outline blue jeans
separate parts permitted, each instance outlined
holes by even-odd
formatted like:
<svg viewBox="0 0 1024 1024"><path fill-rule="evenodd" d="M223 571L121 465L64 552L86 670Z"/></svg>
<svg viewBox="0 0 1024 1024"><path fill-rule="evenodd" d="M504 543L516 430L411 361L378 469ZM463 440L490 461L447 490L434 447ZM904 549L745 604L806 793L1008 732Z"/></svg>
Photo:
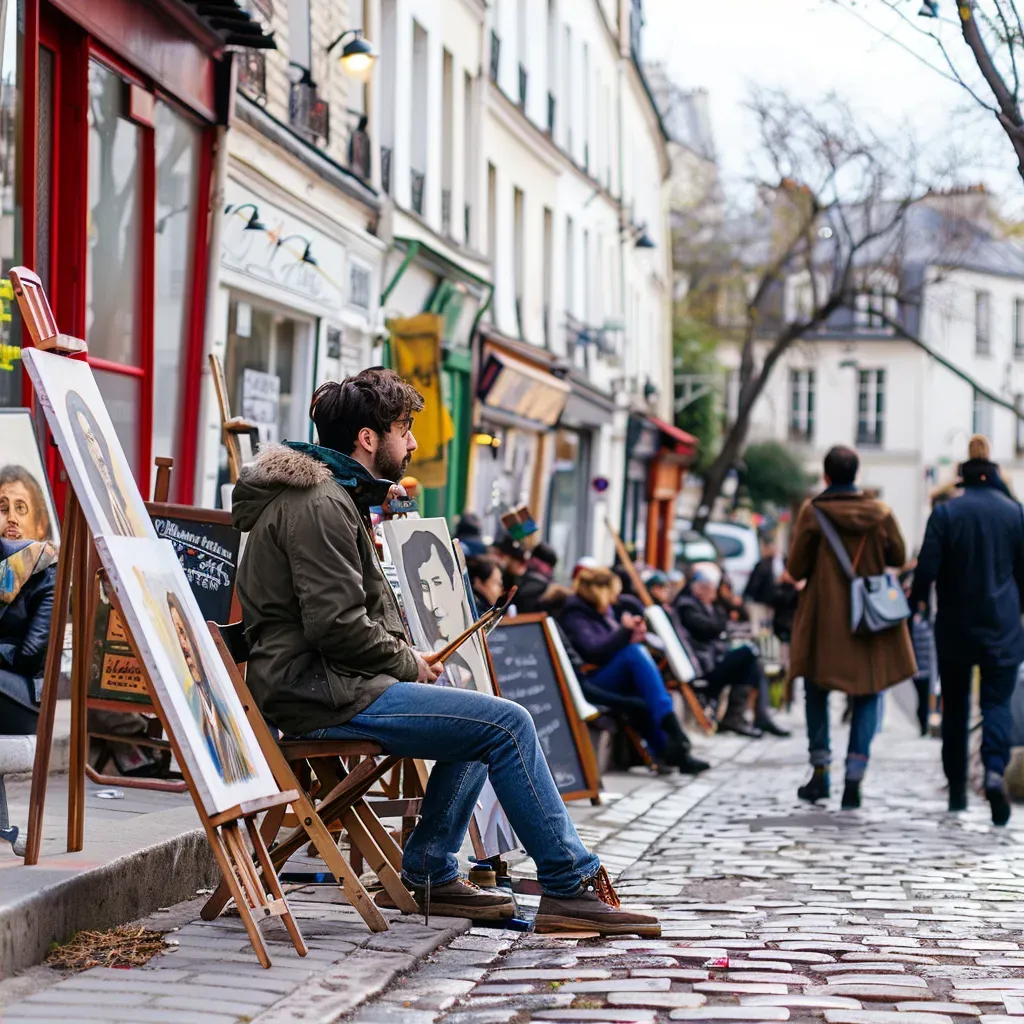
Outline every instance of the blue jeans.
<svg viewBox="0 0 1024 1024"><path fill-rule="evenodd" d="M650 718L644 737L656 756L663 750L667 742L667 737L660 724L666 715L674 713L674 707L661 674L647 646L633 643L622 649L602 668L588 676L588 682L599 689L624 696L639 696L646 704Z"/></svg>
<svg viewBox="0 0 1024 1024"><path fill-rule="evenodd" d="M599 859L583 847L551 776L530 714L517 703L474 691L400 681L391 685L373 704L344 725L317 730L308 735L314 739L363 739L378 742L391 754L435 761L425 793L420 821L403 850L403 876L408 884L418 887L442 885L459 877L457 854L465 838L479 793L488 775L505 814L537 868L537 876L545 894L571 898L600 867Z"/></svg>
<svg viewBox="0 0 1024 1024"><path fill-rule="evenodd" d="M879 719L879 694L851 697L853 710L846 765L846 778L851 781L860 781L866 772L871 743L878 729ZM828 768L831 762L829 717L828 706L829 691L805 679L805 702L810 762L812 766Z"/></svg>
<svg viewBox="0 0 1024 1024"><path fill-rule="evenodd" d="M943 707L942 730L942 755L944 772L951 787L964 787L967 781L969 724L973 664L942 659L939 664ZM1017 680L1018 666L989 666L981 665L980 708L982 715L982 734L981 757L985 770L1003 776L1010 759L1012 726L1011 700Z"/></svg>

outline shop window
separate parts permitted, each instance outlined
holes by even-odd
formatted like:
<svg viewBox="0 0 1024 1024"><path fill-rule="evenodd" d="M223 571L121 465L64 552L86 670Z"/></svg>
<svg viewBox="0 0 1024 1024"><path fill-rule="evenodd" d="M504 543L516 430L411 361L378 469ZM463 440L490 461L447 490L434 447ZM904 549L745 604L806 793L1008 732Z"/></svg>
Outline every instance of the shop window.
<svg viewBox="0 0 1024 1024"><path fill-rule="evenodd" d="M884 436L885 402L885 370L858 370L858 408L857 443L861 445L869 445L882 446Z"/></svg>
<svg viewBox="0 0 1024 1024"><path fill-rule="evenodd" d="M813 441L815 420L815 370L790 370L790 416L789 433L790 439L808 442Z"/></svg>
<svg viewBox="0 0 1024 1024"><path fill-rule="evenodd" d="M9 44L0 48L0 179L0 268L5 276L8 269L20 262L20 237L15 225L20 221L21 196L16 192L17 142L17 126L20 122L18 107L21 101L20 74L16 28L19 4L10 2L0 5L4 20L0 28ZM21 405L21 369L19 340L12 330L12 320L3 317L0 321L0 407ZM39 110L49 115L52 79L52 54L48 51L40 51L39 78ZM12 298L1 296L0 301L4 313L8 313L13 302ZM48 146L49 139L39 138L39 147ZM41 57L44 52L50 60Z"/></svg>
<svg viewBox="0 0 1024 1024"><path fill-rule="evenodd" d="M89 160L88 191L89 218L86 269L86 338L92 358L137 367L141 366L141 344L138 303L141 247L142 129L127 118L127 93L121 76L95 61L90 61L88 82Z"/></svg>
<svg viewBox="0 0 1024 1024"><path fill-rule="evenodd" d="M152 452L154 456L169 456L180 462L182 384L188 349L189 313L196 219L196 196L201 140L199 129L164 103L157 103L155 124L156 188L154 311L154 372L158 397L153 404L153 431Z"/></svg>
<svg viewBox="0 0 1024 1024"><path fill-rule="evenodd" d="M369 310L372 304L371 292L372 284L372 274L369 268L350 261L349 286L349 304L359 308Z"/></svg>

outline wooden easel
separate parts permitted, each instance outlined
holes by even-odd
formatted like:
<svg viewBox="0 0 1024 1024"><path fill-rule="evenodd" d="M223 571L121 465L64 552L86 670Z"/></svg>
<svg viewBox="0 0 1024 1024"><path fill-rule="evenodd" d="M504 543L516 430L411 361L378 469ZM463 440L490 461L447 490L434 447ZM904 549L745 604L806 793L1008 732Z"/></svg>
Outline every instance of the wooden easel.
<svg viewBox="0 0 1024 1024"><path fill-rule="evenodd" d="M74 488L69 484L66 498L63 541L58 558L55 591L40 710L36 754L31 786L28 836L25 864L38 864L62 650L72 588L75 595L72 622L73 644L72 699L82 711L72 725L70 749L71 764L84 766L87 738L84 709L87 696L89 655L88 633L93 590L88 570L92 539ZM280 916L299 955L306 956L307 948L272 869L267 848L254 820L258 814L286 806L299 795L291 790L240 804L209 816L199 799L188 767L144 665L139 647L124 617L119 597L112 591L111 602L124 621L130 647L141 665L152 705L160 719L194 801L215 858L261 965L270 968L270 959L257 922ZM37 349L70 358L87 353L85 342L60 335L39 277L21 266L9 272L25 325ZM77 772L69 784L67 851L80 851L84 845L84 771ZM262 883L246 843L243 826L263 875Z"/></svg>
<svg viewBox="0 0 1024 1024"><path fill-rule="evenodd" d="M637 596L646 608L652 607L655 603L640 576L618 532L610 521L606 521L606 526L612 536L619 559L631 581ZM706 735L710 735L714 730L714 726L690 685L682 680L678 679L674 681L696 723ZM661 658L658 665L664 671L667 667L667 659Z"/></svg>

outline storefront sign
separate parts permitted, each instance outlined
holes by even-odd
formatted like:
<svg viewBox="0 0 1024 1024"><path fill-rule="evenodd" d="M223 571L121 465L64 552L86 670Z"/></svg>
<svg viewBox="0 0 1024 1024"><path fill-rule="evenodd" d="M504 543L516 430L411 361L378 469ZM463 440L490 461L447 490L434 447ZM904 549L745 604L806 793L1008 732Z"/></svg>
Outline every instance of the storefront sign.
<svg viewBox="0 0 1024 1024"><path fill-rule="evenodd" d="M557 377L531 366L525 362L492 350L487 356L480 378L479 395L485 407L502 410L545 427L551 427L557 423L566 403L570 390L570 386Z"/></svg>
<svg viewBox="0 0 1024 1024"><path fill-rule="evenodd" d="M332 309L338 309L346 305L347 253L342 245L310 224L291 215L230 178L226 184L221 246L221 264L252 279L255 284L269 284ZM266 287L253 288L261 294L266 294Z"/></svg>
<svg viewBox="0 0 1024 1024"><path fill-rule="evenodd" d="M440 315L425 313L414 317L389 321L393 365L402 378L411 383L424 398L424 409L415 416L415 433L418 447L411 460L410 473L418 479L422 487L432 488L444 486L447 481L447 448L454 435L454 425L443 400L441 385L441 344L444 321Z"/></svg>
<svg viewBox="0 0 1024 1024"><path fill-rule="evenodd" d="M261 444L274 443L278 440L278 421L280 401L280 376L246 368L243 370L242 389L242 417L258 426Z"/></svg>

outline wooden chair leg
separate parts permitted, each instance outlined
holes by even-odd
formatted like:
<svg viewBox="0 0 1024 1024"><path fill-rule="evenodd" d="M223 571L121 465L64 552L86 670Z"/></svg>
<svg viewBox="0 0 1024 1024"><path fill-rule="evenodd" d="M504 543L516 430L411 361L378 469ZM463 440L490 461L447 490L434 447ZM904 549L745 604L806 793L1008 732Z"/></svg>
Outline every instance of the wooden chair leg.
<svg viewBox="0 0 1024 1024"><path fill-rule="evenodd" d="M357 850L361 853L400 911L413 914L420 912L417 904L404 884L392 863L387 859L371 833L366 820L357 808L362 807L373 820L380 824L379 820L366 806L364 801L360 801L355 807L345 812L342 819L351 841L353 862Z"/></svg>
<svg viewBox="0 0 1024 1024"><path fill-rule="evenodd" d="M369 804L364 799L353 805L380 849L394 869L400 873L402 868L402 849Z"/></svg>
<svg viewBox="0 0 1024 1024"><path fill-rule="evenodd" d="M696 723L706 735L710 735L714 730L711 722L692 688L687 683L680 683L680 691Z"/></svg>

